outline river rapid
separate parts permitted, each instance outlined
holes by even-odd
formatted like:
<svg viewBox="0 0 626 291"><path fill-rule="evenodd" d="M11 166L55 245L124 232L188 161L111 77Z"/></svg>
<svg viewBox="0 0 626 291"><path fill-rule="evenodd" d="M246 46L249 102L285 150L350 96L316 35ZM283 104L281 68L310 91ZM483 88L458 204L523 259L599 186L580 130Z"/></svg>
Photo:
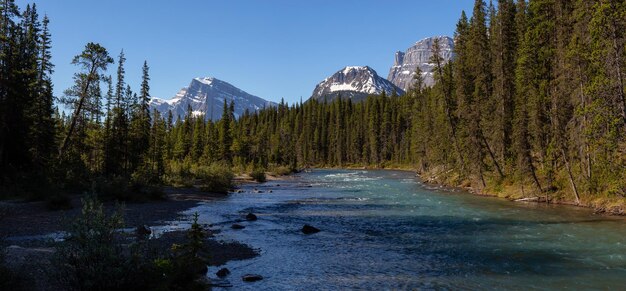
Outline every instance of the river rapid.
<svg viewBox="0 0 626 291"><path fill-rule="evenodd" d="M338 290L345 289L392 290L423 289L481 290L489 289L536 290L574 289L579 290L624 290L626 286L626 219L596 215L587 209L531 203L515 203L500 199L475 196L453 190L428 186L420 182L413 173L400 171L315 170L297 175L286 181L273 181L262 184L242 186L243 193L234 193L221 200L204 203L186 212L198 212L200 221L222 230L217 235L218 239L245 243L260 251L260 256L250 260L229 262L226 266L233 273L220 282L233 285L233 290ZM265 279L252 283L242 282L241 276L248 273L261 274ZM319 233L304 236L299 230L306 223L321 229ZM249 211L259 216L257 221L241 221ZM246 228L236 231L229 226L237 221ZM214 279L217 268L211 268L208 275Z"/></svg>

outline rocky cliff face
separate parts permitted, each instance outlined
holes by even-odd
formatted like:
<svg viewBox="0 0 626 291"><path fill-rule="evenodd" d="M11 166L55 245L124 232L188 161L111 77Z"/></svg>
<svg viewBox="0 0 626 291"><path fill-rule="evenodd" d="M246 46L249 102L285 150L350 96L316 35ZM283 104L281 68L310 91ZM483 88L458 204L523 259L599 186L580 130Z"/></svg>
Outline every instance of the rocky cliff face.
<svg viewBox="0 0 626 291"><path fill-rule="evenodd" d="M320 101L326 100L331 101L340 96L345 99L349 98L356 102L363 100L369 95L374 95L381 94L383 91L390 96L394 91L400 96L404 91L378 75L375 70L367 66L349 66L337 72L324 80L316 86L312 94L311 98Z"/></svg>
<svg viewBox="0 0 626 291"><path fill-rule="evenodd" d="M175 120L182 118L186 115L190 105L193 116L204 115L206 119L219 120L222 114L224 101L228 103L234 101L236 117L240 116L247 110L253 112L262 108L275 105L274 103L248 93L226 82L210 77L205 78L194 78L188 87L182 88L173 98L168 100L157 98L152 98L149 105L165 116L171 111Z"/></svg>
<svg viewBox="0 0 626 291"><path fill-rule="evenodd" d="M395 55L394 64L391 68L387 79L397 86L406 91L413 85L415 72L418 66L422 72L426 86L431 86L434 84L433 73L434 65L430 61L432 55L432 46L435 39L439 39L441 50L441 56L446 63L453 58L454 42L452 38L445 36L440 36L423 39L419 41L404 52L397 51Z"/></svg>

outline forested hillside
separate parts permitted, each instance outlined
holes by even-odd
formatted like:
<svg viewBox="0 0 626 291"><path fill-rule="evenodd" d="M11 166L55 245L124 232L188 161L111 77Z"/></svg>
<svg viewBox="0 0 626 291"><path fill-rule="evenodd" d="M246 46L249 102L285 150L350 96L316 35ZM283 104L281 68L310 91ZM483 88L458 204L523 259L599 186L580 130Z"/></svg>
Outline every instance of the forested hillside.
<svg viewBox="0 0 626 291"><path fill-rule="evenodd" d="M435 85L427 88L419 78L404 96L371 96L359 104L338 98L331 102L311 100L292 105L283 102L275 107L233 118L233 104L224 104L222 120L206 122L203 117L183 116L178 123L149 111L149 75L147 63L137 94L125 81L123 51L114 62L105 48L95 43L89 43L73 62L77 65L76 84L54 103L52 95L50 52L51 43L47 18L40 19L33 4L20 13L11 0L2 2L0 57L2 86L0 92L0 173L3 192L47 195L40 189L89 189L97 181L117 181L122 185L186 184L200 176L210 180L220 171L247 172L284 166L289 168L366 166L415 168L427 179L452 185L471 186L478 191L517 197L542 197L598 206L623 205L626 191L626 127L625 54L626 2L617 0L576 1L548 0L518 1L504 0L489 4L477 0L470 19L463 12L456 26L454 60L444 65L440 58L438 42L433 46ZM115 62L118 66L114 77L108 76L107 69ZM71 114L66 115L54 105L63 104Z"/></svg>
<svg viewBox="0 0 626 291"><path fill-rule="evenodd" d="M624 74L626 63L624 59L624 34L626 23L626 3L622 1L498 1L498 7L477 0L470 20L463 12L458 22L455 35L456 59L445 67L434 52L436 86L426 89L418 79L411 91L400 97L374 96L360 104L338 101L325 105L311 101L288 108L281 106L253 116L244 117L235 124L235 157L304 166L397 165L413 166L428 178L456 185L472 185L475 189L515 196L537 196L570 200L576 203L593 204L600 200L623 201L626 188L624 142L625 101Z"/></svg>

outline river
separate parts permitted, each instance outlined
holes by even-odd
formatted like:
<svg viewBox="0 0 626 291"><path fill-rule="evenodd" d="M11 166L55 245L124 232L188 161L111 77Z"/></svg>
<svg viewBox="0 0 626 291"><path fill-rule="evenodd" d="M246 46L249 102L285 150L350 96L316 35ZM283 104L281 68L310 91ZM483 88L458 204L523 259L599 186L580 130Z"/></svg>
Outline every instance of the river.
<svg viewBox="0 0 626 291"><path fill-rule="evenodd" d="M204 203L188 211L200 213L200 221L222 229L217 238L224 240L235 240L259 249L261 255L251 260L229 262L226 266L233 273L222 282L229 283L237 290L332 290L361 288L371 290L442 289L465 290L504 289L528 290L583 289L617 290L626 288L626 219L595 215L588 209L531 203L515 203L500 199L480 197L422 184L412 173L399 171L316 170L297 175L286 181L273 181L258 185L243 185L244 193L235 193L222 200ZM243 218L249 212L255 213L259 220L238 222L246 227L241 230L229 229L232 223ZM242 282L241 276L249 273L261 274L265 279L252 283ZM300 229L305 223L320 228L321 232L310 235L301 234ZM214 279L217 268L211 268L209 275ZM254 188L264 192L254 194Z"/></svg>

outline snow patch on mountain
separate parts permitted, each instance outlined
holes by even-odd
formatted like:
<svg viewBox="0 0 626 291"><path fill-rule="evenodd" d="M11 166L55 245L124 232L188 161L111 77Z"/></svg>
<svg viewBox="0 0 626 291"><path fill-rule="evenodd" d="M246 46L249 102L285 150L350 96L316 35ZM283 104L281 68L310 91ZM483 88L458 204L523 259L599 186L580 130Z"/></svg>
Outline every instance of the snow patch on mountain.
<svg viewBox="0 0 626 291"><path fill-rule="evenodd" d="M354 101L359 101L364 99L369 95L377 95L382 93L391 94L395 91L399 95L404 94L403 90L377 74L375 70L367 66L347 66L324 80L316 86L312 94L311 98L321 101L325 100L330 101L340 96L343 98L350 98Z"/></svg>
<svg viewBox="0 0 626 291"><path fill-rule="evenodd" d="M202 78L194 78L188 87L183 88L172 98L168 100L157 98L152 98L149 105L166 117L171 110L174 121L187 115L189 107L193 116L199 116L204 115L206 119L216 120L220 119L222 114L224 101L228 103L234 102L234 112L236 117L242 116L247 111L251 113L270 106L275 106L275 103L265 100L257 96L252 95L228 83L212 77L206 77Z"/></svg>

